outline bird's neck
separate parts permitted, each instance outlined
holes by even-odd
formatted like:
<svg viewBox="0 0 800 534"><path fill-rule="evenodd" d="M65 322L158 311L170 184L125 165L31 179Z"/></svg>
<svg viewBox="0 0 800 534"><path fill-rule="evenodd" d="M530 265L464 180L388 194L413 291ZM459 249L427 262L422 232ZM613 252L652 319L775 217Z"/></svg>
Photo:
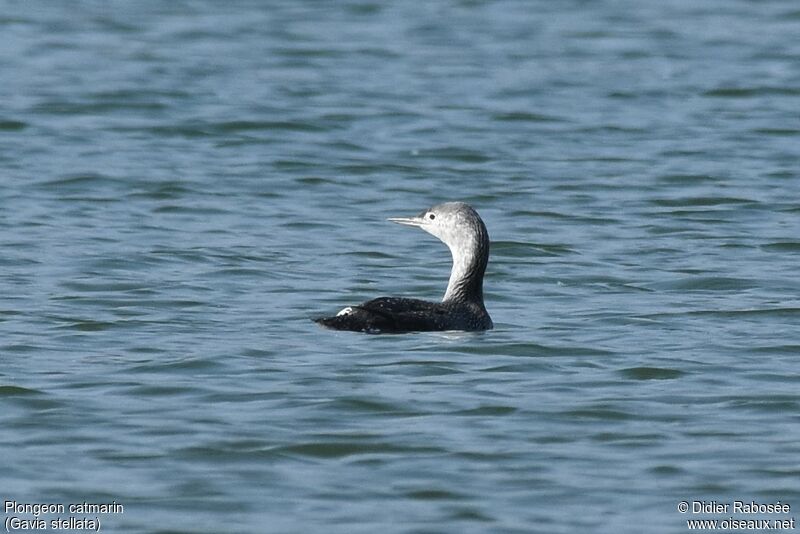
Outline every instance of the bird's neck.
<svg viewBox="0 0 800 534"><path fill-rule="evenodd" d="M474 302L483 306L483 296L482 287L483 279L488 260L488 242L481 242L477 237L472 237L465 242L454 245L449 245L453 260L453 264L447 288L443 301L457 301Z"/></svg>

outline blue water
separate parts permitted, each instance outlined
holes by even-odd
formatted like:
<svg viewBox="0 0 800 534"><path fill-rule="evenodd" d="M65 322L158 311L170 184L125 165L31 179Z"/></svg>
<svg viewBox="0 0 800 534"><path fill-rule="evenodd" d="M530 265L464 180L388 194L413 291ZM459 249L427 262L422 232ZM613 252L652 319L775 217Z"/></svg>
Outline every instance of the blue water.
<svg viewBox="0 0 800 534"><path fill-rule="evenodd" d="M686 519L726 519L733 514L678 513L680 501L790 503L791 513L753 516L777 520L800 515L800 44L800 7L793 1L548 2L441 0L413 3L204 1L110 3L84 0L49 4L7 2L0 18L0 252L0 499L28 503L122 503L124 513L98 515L104 532L671 533L688 531ZM411 215L444 200L467 200L482 214L494 243L484 291L496 330L481 334L446 333L376 336L321 330L309 319L382 294L440 299L450 268L448 249L427 234L386 222L386 217Z"/></svg>

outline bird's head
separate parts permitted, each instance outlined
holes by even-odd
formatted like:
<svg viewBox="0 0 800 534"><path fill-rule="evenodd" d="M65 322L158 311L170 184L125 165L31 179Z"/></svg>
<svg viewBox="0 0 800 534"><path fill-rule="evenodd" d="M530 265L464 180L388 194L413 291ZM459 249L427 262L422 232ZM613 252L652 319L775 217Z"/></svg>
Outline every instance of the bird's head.
<svg viewBox="0 0 800 534"><path fill-rule="evenodd" d="M405 217L391 218L387 220L400 224L418 227L438 238L451 248L467 248L483 238L486 234L486 229L480 217L472 207L462 202L446 202L432 207L413 217Z"/></svg>

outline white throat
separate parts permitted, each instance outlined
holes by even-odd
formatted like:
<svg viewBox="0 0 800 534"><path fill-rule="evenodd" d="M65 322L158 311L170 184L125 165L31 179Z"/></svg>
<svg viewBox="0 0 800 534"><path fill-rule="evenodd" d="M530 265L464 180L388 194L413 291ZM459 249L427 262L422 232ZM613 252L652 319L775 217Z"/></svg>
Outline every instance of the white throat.
<svg viewBox="0 0 800 534"><path fill-rule="evenodd" d="M446 243L451 252L453 264L447 288L442 301L446 301L452 298L459 292L463 290L467 279L471 274L475 267L477 246L473 238L466 238L453 243Z"/></svg>

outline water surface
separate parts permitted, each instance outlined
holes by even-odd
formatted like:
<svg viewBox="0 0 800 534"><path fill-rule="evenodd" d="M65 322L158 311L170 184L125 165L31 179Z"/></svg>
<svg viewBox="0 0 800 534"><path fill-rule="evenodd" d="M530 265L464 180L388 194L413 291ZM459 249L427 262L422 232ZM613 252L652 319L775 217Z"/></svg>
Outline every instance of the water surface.
<svg viewBox="0 0 800 534"><path fill-rule="evenodd" d="M676 511L682 500L787 502L799 510L800 202L800 42L796 38L800 12L794 2L491 2L444 0L409 5L362 2L142 2L114 5L86 0L42 7L13 1L0 19L4 81L0 86L0 358L1 498L31 503L119 502L125 513L100 517L108 532L682 532L692 517L728 518ZM323 331L308 319L381 294L440 299L449 273L448 250L427 234L385 222L455 198L469 202L483 215L493 241L485 292L496 330L482 334L450 333L374 336Z"/></svg>

